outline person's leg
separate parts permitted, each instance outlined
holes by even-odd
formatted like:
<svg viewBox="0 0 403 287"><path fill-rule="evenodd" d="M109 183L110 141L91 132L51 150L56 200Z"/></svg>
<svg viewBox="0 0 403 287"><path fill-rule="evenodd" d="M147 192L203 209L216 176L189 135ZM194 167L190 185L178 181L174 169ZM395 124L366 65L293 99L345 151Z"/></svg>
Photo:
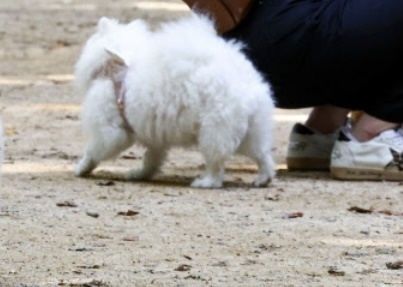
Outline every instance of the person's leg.
<svg viewBox="0 0 403 287"><path fill-rule="evenodd" d="M365 142L370 140L374 138L383 132L387 130L392 129L398 126L398 123L387 122L374 117L365 113L363 113L352 128L351 133L356 140L360 142Z"/></svg>
<svg viewBox="0 0 403 287"><path fill-rule="evenodd" d="M325 134L333 133L346 123L348 112L349 114L350 110L333 106L327 105L325 106L321 106L313 108L305 124L308 127L320 133Z"/></svg>

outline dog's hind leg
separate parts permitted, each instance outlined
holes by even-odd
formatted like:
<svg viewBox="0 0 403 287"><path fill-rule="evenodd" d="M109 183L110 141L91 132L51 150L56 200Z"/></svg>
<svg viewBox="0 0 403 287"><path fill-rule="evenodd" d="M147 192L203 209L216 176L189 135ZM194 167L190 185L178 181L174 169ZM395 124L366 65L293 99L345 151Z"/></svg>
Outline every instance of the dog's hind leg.
<svg viewBox="0 0 403 287"><path fill-rule="evenodd" d="M253 184L256 187L263 187L268 185L271 181L275 174L274 165L274 161L270 153L264 153L266 154L261 154L261 156L256 155L254 159L258 166L259 172L259 173Z"/></svg>
<svg viewBox="0 0 403 287"><path fill-rule="evenodd" d="M143 164L142 168L137 170L135 168L128 173L127 178L129 180L146 180L151 178L154 174L158 172L161 165L166 157L166 150L162 149L148 148L145 153L143 159Z"/></svg>
<svg viewBox="0 0 403 287"><path fill-rule="evenodd" d="M232 155L238 146L241 138L239 135L243 133L242 127L232 125L232 124L225 121L213 121L206 123L201 127L199 137L199 151L203 154L206 164L205 174L202 178L194 180L191 185L192 187L203 188L218 188L222 187L225 172L224 164L226 159Z"/></svg>
<svg viewBox="0 0 403 287"><path fill-rule="evenodd" d="M90 174L99 164L102 161L113 158L119 155L119 153L131 146L134 142L133 135L122 128L109 128L107 132L105 126L103 132L92 136L91 140L87 146L85 154L76 166L74 171L77 176L86 176Z"/></svg>
<svg viewBox="0 0 403 287"><path fill-rule="evenodd" d="M265 124L264 120L259 123L253 123L244 139L241 144L238 152L249 157L257 163L258 167L258 175L254 183L254 187L260 187L267 186L275 175L275 163L272 156L271 146L271 142L272 132L270 127Z"/></svg>
<svg viewBox="0 0 403 287"><path fill-rule="evenodd" d="M92 171L94 169L98 166L99 162L92 158L88 152L86 152L86 153L75 167L74 172L76 176L85 177L83 176L88 176Z"/></svg>

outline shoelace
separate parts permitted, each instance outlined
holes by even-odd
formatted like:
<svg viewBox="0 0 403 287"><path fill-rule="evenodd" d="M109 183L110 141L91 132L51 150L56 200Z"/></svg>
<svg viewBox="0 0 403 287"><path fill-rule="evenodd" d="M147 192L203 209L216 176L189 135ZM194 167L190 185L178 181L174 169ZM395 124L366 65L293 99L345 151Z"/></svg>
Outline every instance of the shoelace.
<svg viewBox="0 0 403 287"><path fill-rule="evenodd" d="M398 126L398 127L392 130L393 132L394 130L393 136L392 133L388 132L388 140L389 140L395 145L401 147L401 150L403 150L403 126L401 125Z"/></svg>

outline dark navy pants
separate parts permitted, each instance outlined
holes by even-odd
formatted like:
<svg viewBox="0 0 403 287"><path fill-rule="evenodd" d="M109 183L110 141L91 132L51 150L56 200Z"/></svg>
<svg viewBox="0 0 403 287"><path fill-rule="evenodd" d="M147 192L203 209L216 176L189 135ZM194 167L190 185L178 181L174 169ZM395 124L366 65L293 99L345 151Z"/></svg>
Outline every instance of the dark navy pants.
<svg viewBox="0 0 403 287"><path fill-rule="evenodd" d="M281 108L297 108L317 106L327 104L352 109L359 109L385 121L403 122L403 0L259 0L241 26L224 36L239 39L246 43L246 52L261 72L265 75L272 85L277 106Z"/></svg>

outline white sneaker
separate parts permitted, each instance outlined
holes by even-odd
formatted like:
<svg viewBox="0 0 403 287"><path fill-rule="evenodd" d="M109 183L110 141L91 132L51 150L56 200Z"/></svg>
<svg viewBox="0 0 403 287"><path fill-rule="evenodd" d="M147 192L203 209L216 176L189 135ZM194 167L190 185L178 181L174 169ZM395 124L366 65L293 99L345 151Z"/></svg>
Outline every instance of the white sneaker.
<svg viewBox="0 0 403 287"><path fill-rule="evenodd" d="M287 154L286 159L288 170L328 170L330 166L330 160L332 149L337 138L339 131L329 134L322 134L311 129L304 125L298 123L293 126L289 139Z"/></svg>
<svg viewBox="0 0 403 287"><path fill-rule="evenodd" d="M366 142L358 142L353 140L341 130L338 139L335 143L331 156L331 176L337 179L348 180L382 180L403 181L403 131L391 129L383 132L378 136L371 140Z"/></svg>

